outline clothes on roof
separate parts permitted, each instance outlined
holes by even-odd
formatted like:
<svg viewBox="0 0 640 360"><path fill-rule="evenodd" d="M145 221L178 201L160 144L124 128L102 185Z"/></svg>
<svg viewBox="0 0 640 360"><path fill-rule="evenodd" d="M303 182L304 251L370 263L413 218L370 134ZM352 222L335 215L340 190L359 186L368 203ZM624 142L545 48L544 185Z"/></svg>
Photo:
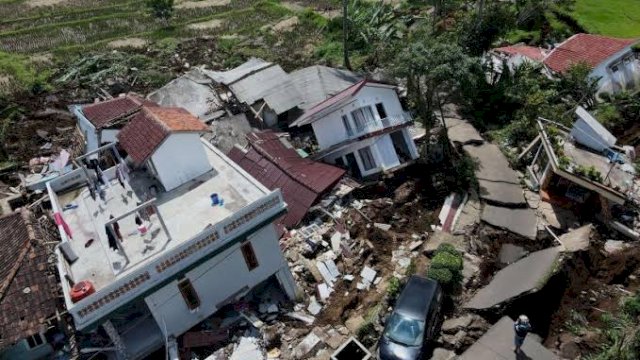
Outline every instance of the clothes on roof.
<svg viewBox="0 0 640 360"><path fill-rule="evenodd" d="M40 229L31 213L26 210L22 210L4 216L0 218L0 349L8 347L20 340L45 330L44 324L47 319L56 313L56 286L55 278L48 273L48 264L47 260L50 254L42 244Z"/></svg>
<svg viewBox="0 0 640 360"><path fill-rule="evenodd" d="M120 132L117 136L120 144L137 165L142 164L164 141L170 134L178 132L208 132L208 127L184 109L178 108L148 107L144 107Z"/></svg>
<svg viewBox="0 0 640 360"><path fill-rule="evenodd" d="M92 104L82 106L81 110L84 116L98 129L109 127L115 122L135 113L140 110L142 106L146 106L150 107L157 106L154 102L141 98L134 94L128 94L127 95Z"/></svg>
<svg viewBox="0 0 640 360"><path fill-rule="evenodd" d="M325 194L333 188L345 174L345 170L337 167L308 159L302 158L293 147L284 143L280 135L272 131L264 131L248 134L249 146L245 149L234 147L228 155L236 163L265 186L272 190L280 188L288 208L287 214L277 222L290 228L298 224L313 205Z"/></svg>
<svg viewBox="0 0 640 360"><path fill-rule="evenodd" d="M639 39L624 39L608 37L597 35L580 33L571 37L551 51L548 56L544 59L544 64L555 72L562 73L566 71L573 65L579 63L585 63L592 67L596 67L604 61L629 46L637 42Z"/></svg>

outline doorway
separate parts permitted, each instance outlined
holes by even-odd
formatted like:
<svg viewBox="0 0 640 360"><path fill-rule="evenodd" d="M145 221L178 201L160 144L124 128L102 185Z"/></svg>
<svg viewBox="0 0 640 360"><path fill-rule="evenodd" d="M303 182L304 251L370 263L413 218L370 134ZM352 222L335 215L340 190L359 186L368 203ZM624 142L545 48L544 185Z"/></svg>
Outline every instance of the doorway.
<svg viewBox="0 0 640 360"><path fill-rule="evenodd" d="M392 142L400 163L404 163L411 160L412 158L410 150L405 138L403 131L399 130L390 134Z"/></svg>
<svg viewBox="0 0 640 360"><path fill-rule="evenodd" d="M350 153L345 155L345 159L346 157L348 171L350 175L356 178L361 178L362 176L361 172L359 167L355 156L354 153Z"/></svg>

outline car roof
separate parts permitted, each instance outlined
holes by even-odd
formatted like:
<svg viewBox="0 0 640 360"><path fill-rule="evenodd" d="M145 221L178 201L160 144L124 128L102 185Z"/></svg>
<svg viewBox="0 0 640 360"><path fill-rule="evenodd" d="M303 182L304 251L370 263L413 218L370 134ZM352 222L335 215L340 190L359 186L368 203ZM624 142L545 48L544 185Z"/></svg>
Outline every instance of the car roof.
<svg viewBox="0 0 640 360"><path fill-rule="evenodd" d="M434 280L421 277L415 275L410 277L407 283L398 298L395 305L394 312L413 318L425 319L425 318L432 300L436 294L439 288L438 283Z"/></svg>

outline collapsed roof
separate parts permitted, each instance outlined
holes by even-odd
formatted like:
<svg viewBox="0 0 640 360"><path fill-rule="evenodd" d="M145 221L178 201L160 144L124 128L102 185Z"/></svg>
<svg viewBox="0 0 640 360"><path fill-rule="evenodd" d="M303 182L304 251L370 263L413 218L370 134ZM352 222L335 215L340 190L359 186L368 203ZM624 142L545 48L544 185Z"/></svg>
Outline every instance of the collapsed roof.
<svg viewBox="0 0 640 360"><path fill-rule="evenodd" d="M350 71L332 68L320 65L316 65L294 71L289 75L300 94L303 100L299 107L304 110L308 109L342 91L363 79L362 77Z"/></svg>
<svg viewBox="0 0 640 360"><path fill-rule="evenodd" d="M92 104L85 105L81 107L83 115L93 124L96 129L106 128L112 126L115 122L135 113L141 109L143 105L150 107L158 105L150 101L146 100L134 94L126 94L128 95L118 97L100 102Z"/></svg>
<svg viewBox="0 0 640 360"><path fill-rule="evenodd" d="M41 241L41 234L38 226L34 226L35 219L28 211L22 210L0 217L0 349L10 346L19 340L43 331L45 320L56 313L56 282L54 277L48 273L48 253Z"/></svg>
<svg viewBox="0 0 640 360"><path fill-rule="evenodd" d="M268 188L272 190L277 188L281 189L285 201L288 205L288 212L280 222L287 227L293 227L301 221L310 207L314 205L319 199L324 194L337 184L344 174L345 170L326 164L301 157L292 146L287 146L279 134L272 131L255 132L248 135L249 146L245 149L234 147L227 155L255 178Z"/></svg>

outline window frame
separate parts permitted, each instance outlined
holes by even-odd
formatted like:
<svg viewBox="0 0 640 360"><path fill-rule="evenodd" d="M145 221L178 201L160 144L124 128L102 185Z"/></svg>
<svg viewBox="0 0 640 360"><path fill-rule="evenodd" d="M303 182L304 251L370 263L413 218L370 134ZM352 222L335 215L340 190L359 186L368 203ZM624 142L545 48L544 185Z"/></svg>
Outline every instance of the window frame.
<svg viewBox="0 0 640 360"><path fill-rule="evenodd" d="M199 296L194 286L189 278L183 278L178 281L178 289L186 305L189 310L194 311L198 309L201 305L201 301ZM191 301L195 299L195 303ZM189 299L192 297L194 299Z"/></svg>
<svg viewBox="0 0 640 360"><path fill-rule="evenodd" d="M384 105L382 102L380 102L375 104L376 112L377 112L380 119L383 120L387 118L388 118L388 114ZM382 114L381 112L380 110L382 110Z"/></svg>
<svg viewBox="0 0 640 360"><path fill-rule="evenodd" d="M377 165L371 149L369 145L358 150L358 155L360 156L364 171L368 171L376 168Z"/></svg>
<svg viewBox="0 0 640 360"><path fill-rule="evenodd" d="M252 244L249 240L241 245L241 252L248 269L250 272L259 267L259 262Z"/></svg>
<svg viewBox="0 0 640 360"><path fill-rule="evenodd" d="M25 339L27 344L27 348L29 349L33 349L41 346L45 344L46 342L42 334L41 333L37 333L30 336L29 336ZM33 341L33 346L32 344Z"/></svg>
<svg viewBox="0 0 640 360"><path fill-rule="evenodd" d="M345 114L341 116L344 128L345 128L348 137L349 136L353 136L354 134L353 129L349 120L347 114Z"/></svg>

